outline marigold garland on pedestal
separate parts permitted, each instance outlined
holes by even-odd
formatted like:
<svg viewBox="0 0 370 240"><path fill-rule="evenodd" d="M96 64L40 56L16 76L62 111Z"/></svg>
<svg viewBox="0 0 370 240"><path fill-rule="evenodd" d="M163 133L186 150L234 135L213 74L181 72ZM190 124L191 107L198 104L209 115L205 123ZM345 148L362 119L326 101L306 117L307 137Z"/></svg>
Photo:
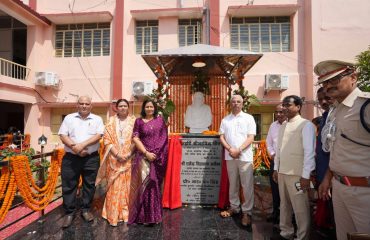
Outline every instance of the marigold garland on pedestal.
<svg viewBox="0 0 370 240"><path fill-rule="evenodd" d="M264 167L265 165L268 170L270 167L270 160L268 155L266 141L265 140L261 141L260 141L254 155L253 162L253 169L256 170L261 167Z"/></svg>

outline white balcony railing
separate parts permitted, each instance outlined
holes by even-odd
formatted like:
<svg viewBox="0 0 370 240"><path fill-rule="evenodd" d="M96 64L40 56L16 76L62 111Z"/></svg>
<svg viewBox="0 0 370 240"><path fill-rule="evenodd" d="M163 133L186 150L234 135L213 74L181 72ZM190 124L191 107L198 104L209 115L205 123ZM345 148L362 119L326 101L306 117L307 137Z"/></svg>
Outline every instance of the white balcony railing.
<svg viewBox="0 0 370 240"><path fill-rule="evenodd" d="M0 75L1 75L17 79L22 80L26 80L30 72L30 69L25 66L18 64L2 58L0 58Z"/></svg>

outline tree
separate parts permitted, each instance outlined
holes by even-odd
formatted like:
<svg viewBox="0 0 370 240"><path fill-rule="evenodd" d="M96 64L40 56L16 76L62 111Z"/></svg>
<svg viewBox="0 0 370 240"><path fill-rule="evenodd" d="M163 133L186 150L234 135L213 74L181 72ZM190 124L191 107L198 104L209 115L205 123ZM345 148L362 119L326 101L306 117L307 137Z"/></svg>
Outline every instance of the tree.
<svg viewBox="0 0 370 240"><path fill-rule="evenodd" d="M356 57L357 62L356 65L358 73L358 85L361 90L366 92L370 92L370 45L367 50L362 52L358 55Z"/></svg>

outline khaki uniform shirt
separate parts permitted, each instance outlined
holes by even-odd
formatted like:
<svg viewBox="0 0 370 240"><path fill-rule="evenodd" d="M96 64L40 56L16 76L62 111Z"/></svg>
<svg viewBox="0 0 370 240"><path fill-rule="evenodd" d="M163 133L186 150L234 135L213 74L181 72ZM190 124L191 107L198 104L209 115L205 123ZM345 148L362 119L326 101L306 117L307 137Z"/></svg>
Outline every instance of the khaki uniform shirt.
<svg viewBox="0 0 370 240"><path fill-rule="evenodd" d="M365 101L370 97L370 93L362 92L357 88L341 103L336 103L335 108L328 118L332 121L335 117L336 128L334 144L330 154L330 161L329 165L331 170L338 174L343 176L362 177L370 176L370 147L363 146L355 143L340 135L343 134L352 140L366 145L370 145L370 134L362 125L360 121L360 110ZM366 108L364 114L364 119L368 127L370 126L370 103Z"/></svg>

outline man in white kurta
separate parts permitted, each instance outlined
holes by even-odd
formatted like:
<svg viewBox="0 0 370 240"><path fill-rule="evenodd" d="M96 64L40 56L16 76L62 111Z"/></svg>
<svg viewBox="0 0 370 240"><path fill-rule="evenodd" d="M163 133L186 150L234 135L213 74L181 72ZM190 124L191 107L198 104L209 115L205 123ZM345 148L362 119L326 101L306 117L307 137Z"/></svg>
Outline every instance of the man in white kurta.
<svg viewBox="0 0 370 240"><path fill-rule="evenodd" d="M256 124L254 118L249 114L242 112L243 102L243 98L239 95L234 95L231 100L232 113L228 115L222 120L219 132L220 132L220 140L225 149L225 159L227 163L227 169L229 181L229 191L230 209L229 209L220 213L222 217L229 217L240 211L240 202L239 194L240 186L239 182L241 183L245 202L241 205L241 209L243 213L242 224L244 226L250 226L251 222L251 217L253 205L254 192L253 185L253 158L252 143L256 134Z"/></svg>

